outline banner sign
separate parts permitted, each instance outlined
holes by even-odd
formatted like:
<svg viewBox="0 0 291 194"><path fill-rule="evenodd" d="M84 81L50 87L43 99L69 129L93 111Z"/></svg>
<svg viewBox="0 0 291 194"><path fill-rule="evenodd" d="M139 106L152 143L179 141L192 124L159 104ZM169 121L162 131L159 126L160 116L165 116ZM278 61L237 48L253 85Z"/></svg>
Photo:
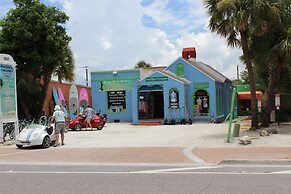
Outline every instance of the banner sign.
<svg viewBox="0 0 291 194"><path fill-rule="evenodd" d="M202 89L209 88L209 83L207 82L196 82L194 83L193 84L195 89Z"/></svg>
<svg viewBox="0 0 291 194"><path fill-rule="evenodd" d="M100 91L110 91L127 90L131 90L133 86L135 81L139 79L139 77L124 77L122 78L106 78L96 79L92 79L92 82L99 82L100 84Z"/></svg>
<svg viewBox="0 0 291 194"><path fill-rule="evenodd" d="M167 81L168 79L168 77L166 76L161 76L159 77L148 77L146 78L146 82L161 81Z"/></svg>
<svg viewBox="0 0 291 194"><path fill-rule="evenodd" d="M16 86L15 79L15 70L12 66L0 64L0 86L1 106L1 118L6 119L12 118L16 118L17 117L16 112L16 95L15 90Z"/></svg>
<svg viewBox="0 0 291 194"><path fill-rule="evenodd" d="M131 90L133 86L134 82L134 80L126 79L111 79L113 80L108 80L100 81L100 83L102 87L102 91L110 91L127 90Z"/></svg>
<svg viewBox="0 0 291 194"><path fill-rule="evenodd" d="M172 88L171 90L170 88L169 95L169 108L174 109L178 109L179 107L179 92L176 88Z"/></svg>
<svg viewBox="0 0 291 194"><path fill-rule="evenodd" d="M107 91L108 107L108 111L113 112L125 112L126 110L126 92L124 91L109 91L108 93Z"/></svg>

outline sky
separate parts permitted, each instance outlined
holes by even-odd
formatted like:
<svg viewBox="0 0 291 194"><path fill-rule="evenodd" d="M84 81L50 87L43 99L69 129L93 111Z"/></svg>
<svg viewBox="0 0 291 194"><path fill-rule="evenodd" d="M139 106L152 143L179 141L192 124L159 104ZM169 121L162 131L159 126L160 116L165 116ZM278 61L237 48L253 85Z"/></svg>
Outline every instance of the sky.
<svg viewBox="0 0 291 194"><path fill-rule="evenodd" d="M196 47L197 60L205 63L211 66L223 74L230 79L235 79L237 74L236 70L238 65L241 72L245 67L238 58L242 55L241 49L228 47L225 38L221 37L215 33L209 31L208 26L209 17L203 4L203 0L41 0L41 2L49 6L54 6L65 12L70 18L66 25L67 32L72 38L70 46L74 54L75 64L75 83L85 85L85 65L90 72L112 70L132 69L138 61L143 60L155 66L167 66L174 62L181 55L183 47ZM9 9L13 8L14 5L12 0L0 0L0 18L4 17Z"/></svg>

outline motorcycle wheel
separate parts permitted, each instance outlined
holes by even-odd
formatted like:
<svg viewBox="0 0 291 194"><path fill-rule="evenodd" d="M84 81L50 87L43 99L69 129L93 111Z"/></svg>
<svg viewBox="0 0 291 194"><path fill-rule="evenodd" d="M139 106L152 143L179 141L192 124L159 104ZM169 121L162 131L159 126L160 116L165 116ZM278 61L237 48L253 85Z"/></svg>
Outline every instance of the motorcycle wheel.
<svg viewBox="0 0 291 194"><path fill-rule="evenodd" d="M74 126L74 130L76 131L80 131L82 129L82 125L78 123Z"/></svg>
<svg viewBox="0 0 291 194"><path fill-rule="evenodd" d="M102 130L102 129L104 125L102 124L98 126L97 125L97 130Z"/></svg>

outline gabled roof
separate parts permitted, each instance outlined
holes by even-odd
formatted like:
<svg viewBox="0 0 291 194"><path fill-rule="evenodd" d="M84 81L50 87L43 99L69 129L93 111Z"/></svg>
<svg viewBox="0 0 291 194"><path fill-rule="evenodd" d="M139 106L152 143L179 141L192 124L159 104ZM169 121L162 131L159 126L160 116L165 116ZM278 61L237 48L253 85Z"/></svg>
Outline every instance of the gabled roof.
<svg viewBox="0 0 291 194"><path fill-rule="evenodd" d="M218 82L224 83L228 78L226 77L222 74L210 66L202 62L196 62L194 58L194 60L192 59L188 60L182 59L185 61L189 64L190 64L207 75L211 78Z"/></svg>
<svg viewBox="0 0 291 194"><path fill-rule="evenodd" d="M166 69L168 69L171 65L176 63L177 61L181 59L182 60L188 64L195 67L198 70L207 76L215 81L223 83L229 78L226 77L222 74L210 66L202 62L198 62L193 59L186 60L181 57L178 57L175 61L170 64Z"/></svg>
<svg viewBox="0 0 291 194"><path fill-rule="evenodd" d="M180 81L181 82L182 82L186 84L190 84L191 82L188 80L184 78L180 77L177 76L177 75L172 72L168 70L165 69L159 72L163 73L172 78Z"/></svg>
<svg viewBox="0 0 291 194"><path fill-rule="evenodd" d="M189 84L192 83L188 80L184 78L181 78L177 76L173 73L165 69L163 70L156 70L153 72L149 74L145 77L144 77L139 81L141 81L145 79L146 79L146 77L150 77L152 75L157 72L158 73L162 74L175 80L181 83L185 84Z"/></svg>

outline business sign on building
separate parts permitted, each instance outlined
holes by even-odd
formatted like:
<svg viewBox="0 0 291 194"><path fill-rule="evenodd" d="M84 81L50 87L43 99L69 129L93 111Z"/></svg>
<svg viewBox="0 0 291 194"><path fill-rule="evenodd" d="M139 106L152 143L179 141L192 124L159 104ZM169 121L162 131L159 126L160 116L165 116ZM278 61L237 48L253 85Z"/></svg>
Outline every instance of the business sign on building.
<svg viewBox="0 0 291 194"><path fill-rule="evenodd" d="M125 112L126 110L126 92L124 91L109 91L107 92L108 106L108 111L113 112Z"/></svg>
<svg viewBox="0 0 291 194"><path fill-rule="evenodd" d="M194 89L204 89L209 88L209 83L207 82L195 82L193 83Z"/></svg>
<svg viewBox="0 0 291 194"><path fill-rule="evenodd" d="M171 90L170 88L169 95L169 108L174 109L178 109L179 107L179 92L176 88L172 88Z"/></svg>
<svg viewBox="0 0 291 194"><path fill-rule="evenodd" d="M148 77L146 78L146 82L161 81L167 81L168 79L168 77L166 76L161 76L159 77Z"/></svg>

